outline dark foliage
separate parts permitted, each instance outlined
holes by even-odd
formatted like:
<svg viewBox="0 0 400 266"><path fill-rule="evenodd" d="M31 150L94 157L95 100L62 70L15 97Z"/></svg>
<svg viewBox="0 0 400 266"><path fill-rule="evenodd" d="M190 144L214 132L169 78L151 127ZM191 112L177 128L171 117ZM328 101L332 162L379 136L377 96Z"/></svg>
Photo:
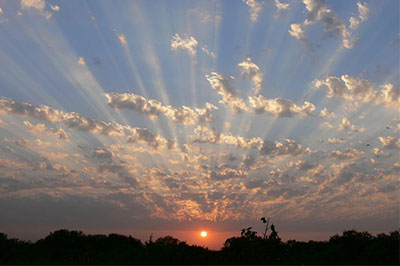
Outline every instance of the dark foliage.
<svg viewBox="0 0 400 266"><path fill-rule="evenodd" d="M383 265L399 265L399 251L400 235L399 231L373 236L367 232L358 232L354 230L345 231L342 235L333 235L329 241L318 241L300 242L292 240L283 243L272 226L270 236L260 237L250 228L243 229L241 237L234 237L227 239L220 251L213 251L203 247L190 245L170 236L159 238L155 241L151 239L143 243L139 240L132 237L115 234L103 235L87 235L79 231L59 230L51 233L46 237L33 243L14 239L9 239L6 234L0 233L0 264L51 264L64 265L69 264L87 265L160 264L268 264L277 265L281 264L328 265L344 264L349 265L353 264L366 265L376 264Z"/></svg>

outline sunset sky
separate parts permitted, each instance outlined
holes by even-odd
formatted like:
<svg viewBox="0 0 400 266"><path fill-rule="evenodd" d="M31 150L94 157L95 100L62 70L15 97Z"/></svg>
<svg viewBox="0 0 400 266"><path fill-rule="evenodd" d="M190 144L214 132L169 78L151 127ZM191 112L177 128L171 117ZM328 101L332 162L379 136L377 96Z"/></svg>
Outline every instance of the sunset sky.
<svg viewBox="0 0 400 266"><path fill-rule="evenodd" d="M361 1L276 0L144 1L117 1L0 0L0 232L24 239L37 239L59 228L76 229L91 233L117 232L147 239L151 236L172 235L188 242L219 249L227 237L239 235L242 228L252 226L258 233L263 231L262 216L270 217L283 239L327 239L329 235L348 229L388 232L399 228L399 187L400 173L399 0ZM202 230L209 232L206 238L199 237Z"/></svg>

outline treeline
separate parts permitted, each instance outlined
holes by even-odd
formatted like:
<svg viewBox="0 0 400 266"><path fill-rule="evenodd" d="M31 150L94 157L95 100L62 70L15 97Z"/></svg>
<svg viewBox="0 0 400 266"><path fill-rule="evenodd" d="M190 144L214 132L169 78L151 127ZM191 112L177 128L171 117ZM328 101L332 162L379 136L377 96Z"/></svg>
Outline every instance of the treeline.
<svg viewBox="0 0 400 266"><path fill-rule="evenodd" d="M162 237L154 241L151 239L143 243L139 240L132 237L117 234L101 235L86 235L80 231L58 230L35 242L9 239L6 234L0 233L0 264L65 264L85 265L105 264L119 265L126 264L204 264L270 264L274 265L285 264L327 265L338 264L356 264L369 265L373 264L386 265L399 265L399 251L400 235L398 230L387 234L379 234L374 236L367 232L358 232L354 230L345 231L343 234L330 237L329 241L316 241L302 242L291 240L283 243L278 236L272 237L259 237L250 230L242 233L241 237L233 237L226 240L221 250L213 251L203 247L188 244L170 236Z"/></svg>

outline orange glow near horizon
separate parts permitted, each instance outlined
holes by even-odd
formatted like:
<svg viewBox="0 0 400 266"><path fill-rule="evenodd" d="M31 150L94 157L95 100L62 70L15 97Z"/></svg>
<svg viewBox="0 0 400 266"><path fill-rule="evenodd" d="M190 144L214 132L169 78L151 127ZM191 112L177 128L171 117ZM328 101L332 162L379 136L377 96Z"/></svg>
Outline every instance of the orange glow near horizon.
<svg viewBox="0 0 400 266"><path fill-rule="evenodd" d="M203 236L203 238L207 237L208 233L206 231L202 231L200 234L202 238Z"/></svg>

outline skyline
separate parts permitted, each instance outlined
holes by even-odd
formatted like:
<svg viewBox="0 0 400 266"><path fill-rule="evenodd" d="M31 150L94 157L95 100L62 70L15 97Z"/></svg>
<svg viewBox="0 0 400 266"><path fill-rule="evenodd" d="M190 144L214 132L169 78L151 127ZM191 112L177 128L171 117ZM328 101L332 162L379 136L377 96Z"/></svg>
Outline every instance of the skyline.
<svg viewBox="0 0 400 266"><path fill-rule="evenodd" d="M194 243L213 247L222 246L221 240L197 240L201 231L206 230L210 238L219 234L221 239L248 226L262 230L261 217L270 217L281 235L300 235L306 232L318 239L346 229L368 230L374 232L395 230L399 224L400 131L399 42L399 1L254 1L87 1L1 0L0 5L0 144L0 208L2 212L0 231L21 237L39 237L52 230L64 228L96 232L121 232L143 235L146 240L151 233L168 231Z"/></svg>

